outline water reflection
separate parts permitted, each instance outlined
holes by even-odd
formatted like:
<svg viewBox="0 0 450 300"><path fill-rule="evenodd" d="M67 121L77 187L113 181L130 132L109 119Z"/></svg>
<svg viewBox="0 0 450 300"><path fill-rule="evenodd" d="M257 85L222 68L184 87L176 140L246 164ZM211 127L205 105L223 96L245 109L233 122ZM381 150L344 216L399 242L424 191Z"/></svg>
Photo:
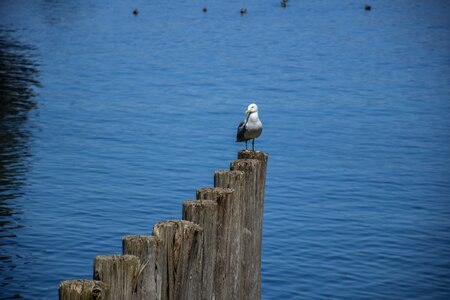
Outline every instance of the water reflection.
<svg viewBox="0 0 450 300"><path fill-rule="evenodd" d="M17 200L23 194L22 190L26 180L26 174L29 168L30 155L29 150L31 132L28 120L29 113L35 106L33 87L40 85L37 80L38 70L33 57L35 50L31 47L20 43L11 38L11 32L0 29L0 254L0 298L9 297L17 297L21 295L4 295L7 286L13 282L13 271L16 265L17 242L16 237L17 231L21 226L21 218L22 210Z"/></svg>

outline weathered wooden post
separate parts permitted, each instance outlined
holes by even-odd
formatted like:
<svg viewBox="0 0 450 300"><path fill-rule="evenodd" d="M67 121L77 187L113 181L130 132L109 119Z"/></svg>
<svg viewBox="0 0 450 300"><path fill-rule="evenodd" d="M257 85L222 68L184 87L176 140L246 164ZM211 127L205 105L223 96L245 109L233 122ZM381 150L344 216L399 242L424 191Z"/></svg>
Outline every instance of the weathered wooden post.
<svg viewBox="0 0 450 300"><path fill-rule="evenodd" d="M142 300L146 299L155 300L161 298L161 279L162 275L160 271L159 260L158 262L160 240L153 236L133 235L135 236L127 236L123 238L122 243L123 254L133 255L139 258L140 262L140 269L136 281L136 287L133 291L133 300Z"/></svg>
<svg viewBox="0 0 450 300"><path fill-rule="evenodd" d="M109 286L110 296L108 299L115 300L132 300L132 293L136 286L136 279L139 272L140 263L138 257L131 255L111 255L109 256L96 256L94 262L94 279L102 281Z"/></svg>
<svg viewBox="0 0 450 300"><path fill-rule="evenodd" d="M206 200L200 201L185 201L183 204L183 219L200 225L203 229L203 256L201 264L202 268L201 273L202 280L201 281L201 288L198 293L196 299L203 300L207 300L216 299L214 288L214 281L216 254L216 242L217 220L217 205L216 201Z"/></svg>
<svg viewBox="0 0 450 300"><path fill-rule="evenodd" d="M217 204L217 211L216 248L216 253L215 268L213 276L214 278L214 291L215 299L233 299L231 293L233 284L231 274L234 274L239 265L231 265L231 260L233 247L235 240L235 233L239 231L238 225L233 218L233 208L237 205L234 203L238 200L235 199L234 190L230 189L216 188L204 188L197 190L196 196L198 201L211 200L215 201Z"/></svg>
<svg viewBox="0 0 450 300"><path fill-rule="evenodd" d="M243 216L242 214L243 200L243 193L245 188L244 173L240 171L216 171L214 175L214 187L221 188L230 189L234 191L234 196L228 207L228 212L231 217L231 222L230 222L232 233L227 247L229 247L229 272L227 275L227 281L226 285L228 289L227 295L229 299L241 299L241 275L242 253L241 247L242 233L242 224L241 220Z"/></svg>
<svg viewBox="0 0 450 300"><path fill-rule="evenodd" d="M90 299L119 300L192 300L261 300L261 255L264 196L268 155L257 151L239 151L237 160L231 163L229 171L217 171L214 175L214 188L204 188L197 190L195 201L184 201L183 206L183 220L167 221L158 223L153 227L153 236L128 236L123 239L123 255L97 256L94 262L94 280L79 280L65 281L60 284L60 300L86 300Z"/></svg>
<svg viewBox="0 0 450 300"><path fill-rule="evenodd" d="M196 299L201 288L202 276L201 277L203 248L202 241L202 228L198 225L188 221L182 221L176 220L157 223L154 227L153 234L161 241L160 254L158 258L160 263L162 278L162 283L161 300L167 300Z"/></svg>
<svg viewBox="0 0 450 300"><path fill-rule="evenodd" d="M240 151L238 154L238 159L231 163L231 170L243 171L245 186L241 201L241 257L242 261L241 266L241 292L240 299L261 299L261 265L262 231L264 200L264 196L268 155L262 152L256 151Z"/></svg>
<svg viewBox="0 0 450 300"><path fill-rule="evenodd" d="M59 290L59 300L105 300L109 299L108 289L107 285L100 281L90 280L68 280L60 283Z"/></svg>

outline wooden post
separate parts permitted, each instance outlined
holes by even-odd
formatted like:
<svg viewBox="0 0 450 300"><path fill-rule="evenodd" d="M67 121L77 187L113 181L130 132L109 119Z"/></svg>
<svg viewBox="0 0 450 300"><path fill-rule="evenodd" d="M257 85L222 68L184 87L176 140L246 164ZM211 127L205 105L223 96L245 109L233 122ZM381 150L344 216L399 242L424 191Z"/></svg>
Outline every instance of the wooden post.
<svg viewBox="0 0 450 300"><path fill-rule="evenodd" d="M242 261L241 278L241 299L261 299L261 262L262 230L265 184L268 155L264 153L255 151L239 151L237 160L231 163L231 170L244 171L244 176L245 186L241 201L242 201L241 212L241 257Z"/></svg>
<svg viewBox="0 0 450 300"><path fill-rule="evenodd" d="M231 296L232 288L234 283L233 280L236 274L240 264L231 265L233 251L233 247L236 243L236 237L235 233L239 231L239 225L232 216L234 212L233 208L237 207L236 200L233 189L213 188L204 188L197 190L197 199L201 200L205 199L217 201L217 220L216 243L216 257L214 279L215 299L233 299Z"/></svg>
<svg viewBox="0 0 450 300"><path fill-rule="evenodd" d="M261 165L258 170L256 186L257 188L257 196L264 205L264 199L266 182L266 178L268 158L268 154L258 151L246 151L242 150L238 152L238 159L255 159L259 161ZM262 219L263 213L263 205L260 208L261 217L260 219L262 225L263 217Z"/></svg>
<svg viewBox="0 0 450 300"><path fill-rule="evenodd" d="M152 236L135 235L133 236L125 236L122 241L123 255L134 255L140 259L140 268L136 282L136 288L133 292L133 300L140 300L148 299L152 300L161 299L161 273L158 259L159 251L159 245L160 243L156 237Z"/></svg>
<svg viewBox="0 0 450 300"><path fill-rule="evenodd" d="M157 223L154 227L153 234L161 241L161 245L159 258L160 262L162 277L162 285L161 300L165 300L196 299L201 288L202 252L202 228L198 225L188 221L181 221L177 220Z"/></svg>
<svg viewBox="0 0 450 300"><path fill-rule="evenodd" d="M59 300L105 300L109 299L108 289L106 284L100 281L88 280L68 280L60 283L59 288Z"/></svg>
<svg viewBox="0 0 450 300"><path fill-rule="evenodd" d="M216 299L214 291L214 279L216 255L216 241L217 219L217 205L216 201L206 200L200 201L185 201L183 204L183 219L200 225L203 229L203 252L201 276L202 276L201 284L201 288L198 293L196 299L209 300Z"/></svg>
<svg viewBox="0 0 450 300"><path fill-rule="evenodd" d="M241 219L243 218L242 212L243 202L242 200L245 187L244 174L242 171L216 171L214 175L214 186L220 188L226 188L234 190L234 198L230 205L232 233L229 243L230 255L229 259L230 271L228 275L227 284L229 291L229 299L241 299L241 275L242 253L241 247L242 225Z"/></svg>
<svg viewBox="0 0 450 300"><path fill-rule="evenodd" d="M108 285L110 290L110 300L132 300L132 293L136 287L136 278L138 274L140 265L138 257L131 255L112 255L110 256L96 256L94 262L94 279L102 281Z"/></svg>

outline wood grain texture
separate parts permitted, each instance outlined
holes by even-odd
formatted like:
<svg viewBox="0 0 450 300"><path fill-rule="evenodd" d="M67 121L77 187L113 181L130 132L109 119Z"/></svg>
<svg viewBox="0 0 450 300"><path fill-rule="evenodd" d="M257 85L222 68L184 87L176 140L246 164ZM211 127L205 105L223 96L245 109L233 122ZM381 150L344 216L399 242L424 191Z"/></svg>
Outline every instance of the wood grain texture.
<svg viewBox="0 0 450 300"><path fill-rule="evenodd" d="M94 260L94 279L102 281L109 286L110 292L110 300L131 300L133 292L136 287L136 280L140 266L139 258L132 255L112 255L108 256L96 256Z"/></svg>
<svg viewBox="0 0 450 300"><path fill-rule="evenodd" d="M242 258L241 271L241 294L240 299L261 299L261 265L262 231L264 203L264 197L268 156L267 154L257 151L240 151L238 154L238 159L231 163L230 169L236 171L240 171L244 172L245 182L244 192L241 200L243 205L241 207L241 224L242 228L241 237L241 254Z"/></svg>
<svg viewBox="0 0 450 300"><path fill-rule="evenodd" d="M232 246L231 245L234 237L234 233L239 229L233 219L233 204L235 201L234 190L230 189L216 188L203 188L197 190L196 196L198 200L214 200L217 204L217 220L216 243L216 256L214 278L215 299L232 299L230 295L231 289L230 277L233 273L237 266L231 266L230 262Z"/></svg>
<svg viewBox="0 0 450 300"><path fill-rule="evenodd" d="M242 221L243 215L242 213L244 204L242 200L245 187L244 172L240 171L216 171L214 175L214 186L219 188L232 189L234 192L234 198L229 206L231 217L230 230L234 233L228 238L230 239L228 245L229 249L229 272L227 275L227 287L229 291L227 296L231 299L241 299L241 281L242 283L241 275L242 253Z"/></svg>
<svg viewBox="0 0 450 300"><path fill-rule="evenodd" d="M159 255L159 248L160 242L157 238L153 236L134 235L124 237L122 241L123 255L133 255L139 258L140 262L140 266L137 278L136 279L136 288L133 292L133 300L141 300L148 299L152 300L161 298L161 275L158 257Z"/></svg>
<svg viewBox="0 0 450 300"><path fill-rule="evenodd" d="M109 300L108 288L106 284L100 281L90 280L68 280L60 283L59 288L59 299L62 300Z"/></svg>
<svg viewBox="0 0 450 300"><path fill-rule="evenodd" d="M214 286L214 279L216 255L216 241L217 219L217 204L215 201L207 200L202 200L200 201L196 200L194 201L185 201L183 204L183 219L200 225L203 229L203 251L201 277L202 277L201 288L196 299L208 300L215 299Z"/></svg>
<svg viewBox="0 0 450 300"><path fill-rule="evenodd" d="M202 276L201 270L202 270L203 241L202 234L203 229L198 225L188 221L175 220L173 221L167 221L158 223L154 226L153 233L161 242L160 254L159 257L162 275L162 285L161 300L167 300L196 299L201 288Z"/></svg>

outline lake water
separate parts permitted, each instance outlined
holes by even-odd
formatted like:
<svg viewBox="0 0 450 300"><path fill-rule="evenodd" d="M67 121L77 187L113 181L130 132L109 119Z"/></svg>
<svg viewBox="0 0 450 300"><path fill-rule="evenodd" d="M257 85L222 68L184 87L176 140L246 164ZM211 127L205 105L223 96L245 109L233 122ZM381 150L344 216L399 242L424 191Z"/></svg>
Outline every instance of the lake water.
<svg viewBox="0 0 450 300"><path fill-rule="evenodd" d="M121 237L130 234L149 234L157 221L181 218L181 201L194 198L196 188L213 185L213 171L227 168L243 145L234 142L237 124L244 118L247 104L258 103L264 130L255 147L270 154L264 215L262 276L263 299L450 299L450 1L373 1L371 12L364 11L364 1L290 1L284 10L278 0L264 1L63 1L2 1L0 5L0 69L1 75L0 150L0 298L56 299L60 280L92 277L94 255L121 253ZM139 7L139 16L132 16L133 7ZM239 15L241 6L248 9L247 15Z"/></svg>

